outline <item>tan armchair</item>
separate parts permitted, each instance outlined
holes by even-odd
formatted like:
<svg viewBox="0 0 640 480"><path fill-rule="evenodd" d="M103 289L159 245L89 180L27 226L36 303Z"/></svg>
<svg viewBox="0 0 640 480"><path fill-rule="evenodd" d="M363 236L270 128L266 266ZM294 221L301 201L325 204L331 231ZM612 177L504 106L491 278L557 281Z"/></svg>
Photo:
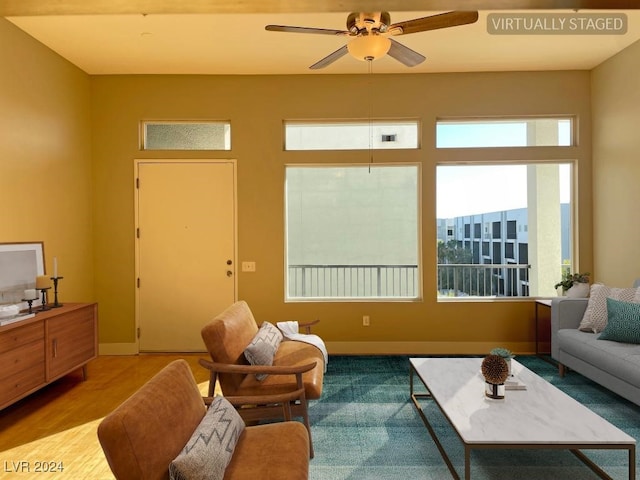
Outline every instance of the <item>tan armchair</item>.
<svg viewBox="0 0 640 480"><path fill-rule="evenodd" d="M246 302L240 301L233 304L202 329L201 334L212 361L201 360L200 363L211 371L209 394L212 395L217 381L224 396L250 396L282 394L302 389L302 394L291 406L292 416L302 417L311 439L311 431L309 423L307 400L320 398L322 394L324 371L324 357L322 352L314 346L303 342L285 340L280 343L271 366L250 365L244 355L244 350L258 332L258 326ZM254 408L244 408L239 412L246 421L278 418L282 418L282 409L268 404L256 404ZM261 373L270 374L263 380L258 380L255 375ZM311 442L310 452L313 458L313 447Z"/></svg>
<svg viewBox="0 0 640 480"><path fill-rule="evenodd" d="M118 480L152 480L169 478L169 466L174 458L180 453L205 415L207 398L203 399L187 362L183 360L176 360L168 365L115 410L102 420L98 428L98 436L111 470ZM262 479L267 480L303 480L308 478L309 458L309 438L305 427L295 420L277 423L246 427L240 436L225 471L224 480ZM235 405L258 402L280 405L284 418L290 419L289 403L303 392L295 391L287 394L263 398L225 398Z"/></svg>

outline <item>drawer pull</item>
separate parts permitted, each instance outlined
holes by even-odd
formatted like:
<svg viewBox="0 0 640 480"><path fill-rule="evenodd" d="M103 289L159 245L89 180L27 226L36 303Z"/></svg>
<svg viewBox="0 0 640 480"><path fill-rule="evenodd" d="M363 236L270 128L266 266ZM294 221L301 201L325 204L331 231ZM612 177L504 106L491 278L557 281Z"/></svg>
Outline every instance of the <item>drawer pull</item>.
<svg viewBox="0 0 640 480"><path fill-rule="evenodd" d="M57 339L53 339L52 344L53 354L53 358L57 358Z"/></svg>

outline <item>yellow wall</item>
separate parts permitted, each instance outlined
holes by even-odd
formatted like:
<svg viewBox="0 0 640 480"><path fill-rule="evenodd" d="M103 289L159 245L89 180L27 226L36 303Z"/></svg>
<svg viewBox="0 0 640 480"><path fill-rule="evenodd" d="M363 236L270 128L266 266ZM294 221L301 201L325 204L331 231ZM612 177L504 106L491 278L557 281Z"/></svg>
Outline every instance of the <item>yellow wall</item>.
<svg viewBox="0 0 640 480"><path fill-rule="evenodd" d="M238 273L239 298L247 300L258 320L297 319L303 321L321 318L317 331L328 342L331 352L481 353L498 343L520 352L533 350L533 305L531 301L493 301L466 303L437 303L435 297L435 162L452 154L434 149L436 116L576 114L578 118L580 146L570 152L578 160L579 192L579 260L581 271L592 268L591 216L590 85L589 72L495 73L491 74L260 76L94 76L91 81L95 211L96 291L101 311L100 343L134 343L134 206L133 161L137 158L177 158L177 153L139 152L138 127L140 120L211 119L231 120L233 151L210 153L186 152L184 158L236 158L238 166L238 261L251 260L257 262L257 273ZM284 164L317 161L325 154L309 152L282 152L282 120L296 118L365 118L370 116L419 118L423 122L422 147L419 151L375 153L375 161L422 161L423 207L422 223L425 301L413 303L284 303L284 259L283 192ZM367 152L334 152L332 162L369 161ZM518 149L504 149L504 159L520 158ZM361 327L364 314L371 316L371 327ZM536 154L545 155L544 147L539 147Z"/></svg>
<svg viewBox="0 0 640 480"><path fill-rule="evenodd" d="M640 135L637 128L640 123L640 41L632 45L596 68L592 73L593 139L594 182L593 186L594 220L594 271L596 280L612 286L625 287L630 286L635 278L640 277L640 171Z"/></svg>
<svg viewBox="0 0 640 480"><path fill-rule="evenodd" d="M233 152L212 154L186 153L193 157L233 157L238 161L238 260L255 260L259 270L253 274L238 272L239 298L247 299L259 320L322 319L317 332L326 339L332 352L482 353L497 343L521 352L533 350L533 307L531 301L439 303L435 302L435 163L453 154L434 149L435 119L440 116L577 114L580 146L570 152L578 160L579 270L593 269L591 186L591 100L604 117L597 120L598 160L596 172L604 176L594 181L597 208L598 278L618 279L625 284L636 274L637 257L627 264L637 245L637 222L633 222L638 189L630 177L637 178L638 166L630 164L639 138L630 126L638 119L638 98L630 79L638 77L638 45L593 72L594 94L590 93L590 72L507 73L499 74L256 76L88 76L7 22L0 18L0 203L2 210L0 242L44 240L48 271L54 255L60 260L62 301L99 301L101 345L135 344L133 165L134 158L172 157L176 154L139 152L138 126L141 119L224 119L233 122ZM375 161L416 161L422 163L423 203L422 223L425 301L416 303L283 303L283 180L285 163L317 162L321 154L282 152L282 118L366 117L373 116L418 117L423 123L422 149L416 152L376 152ZM333 162L369 161L366 153L335 152ZM605 146L624 146L624 151L604 156ZM503 159L520 158L517 149L505 149ZM361 316L370 315L372 327L361 327ZM624 199L617 201L620 185L627 187ZM622 214L606 223L615 206ZM629 122L612 122L618 111ZM620 245L619 232L626 233Z"/></svg>
<svg viewBox="0 0 640 480"><path fill-rule="evenodd" d="M52 274L53 256L58 257L60 281L60 301L94 301L93 286L92 204L90 99L90 77L55 54L4 19L0 17L0 212L0 242L18 242L43 241L47 274Z"/></svg>

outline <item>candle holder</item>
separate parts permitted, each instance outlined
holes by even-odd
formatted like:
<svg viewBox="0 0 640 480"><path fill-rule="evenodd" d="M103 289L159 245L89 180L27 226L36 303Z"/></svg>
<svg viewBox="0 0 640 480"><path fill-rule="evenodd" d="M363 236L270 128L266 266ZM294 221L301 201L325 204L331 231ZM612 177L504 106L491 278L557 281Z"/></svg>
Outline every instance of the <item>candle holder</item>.
<svg viewBox="0 0 640 480"><path fill-rule="evenodd" d="M37 298L32 298L34 299L22 299L23 302L27 302L28 306L28 314L34 313L33 312L33 310L32 305L35 300L37 300Z"/></svg>
<svg viewBox="0 0 640 480"><path fill-rule="evenodd" d="M40 310L43 311L50 310L48 309L52 308L47 305L47 291L52 287L46 287L38 289L41 291L41 298L42 300Z"/></svg>
<svg viewBox="0 0 640 480"><path fill-rule="evenodd" d="M58 302L58 281L64 278L65 277L51 277L52 282L53 280L54 290L54 302L52 306L54 308L62 307L63 305L62 304Z"/></svg>

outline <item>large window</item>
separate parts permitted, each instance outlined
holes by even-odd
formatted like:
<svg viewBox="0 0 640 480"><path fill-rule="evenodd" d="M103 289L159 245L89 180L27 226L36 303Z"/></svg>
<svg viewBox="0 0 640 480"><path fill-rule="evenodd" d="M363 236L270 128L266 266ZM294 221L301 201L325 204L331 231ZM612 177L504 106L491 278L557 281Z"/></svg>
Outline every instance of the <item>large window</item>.
<svg viewBox="0 0 640 480"><path fill-rule="evenodd" d="M437 222L448 226L455 236L438 237L438 297L478 297L550 296L555 294L554 284L561 278L563 267L572 264L571 211L571 163L544 163L484 165L438 165L437 170ZM460 244L457 232L471 223L489 225L481 238L475 238L479 232L474 228L472 241L482 242L482 258L474 259L473 251Z"/></svg>
<svg viewBox="0 0 640 480"><path fill-rule="evenodd" d="M419 225L420 167L414 164L332 165L330 166L290 165L286 167L286 301L321 300L410 300L421 298Z"/></svg>

